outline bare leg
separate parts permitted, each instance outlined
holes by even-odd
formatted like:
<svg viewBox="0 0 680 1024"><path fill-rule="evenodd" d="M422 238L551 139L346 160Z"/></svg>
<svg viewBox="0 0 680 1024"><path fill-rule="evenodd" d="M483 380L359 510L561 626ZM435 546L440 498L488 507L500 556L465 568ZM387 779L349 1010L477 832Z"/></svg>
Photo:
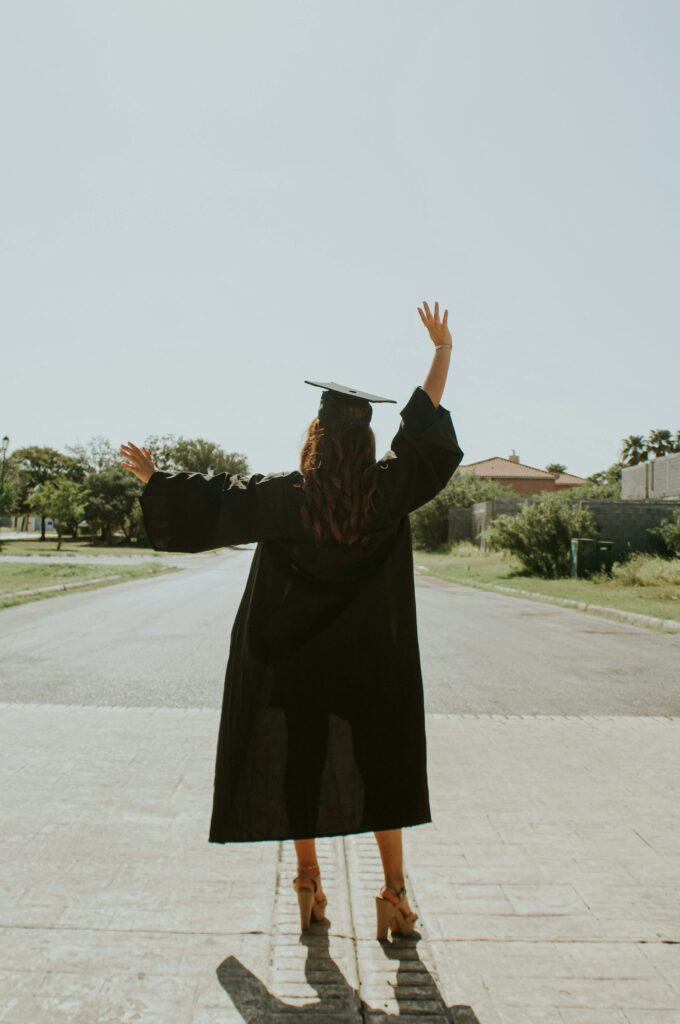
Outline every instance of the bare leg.
<svg viewBox="0 0 680 1024"><path fill-rule="evenodd" d="M385 885L390 887L397 895L405 884L403 862L402 829L393 829L391 830L379 831L374 833L377 841L382 861L385 879ZM407 902L406 906L410 912ZM384 886L382 892L384 896Z"/></svg>
<svg viewBox="0 0 680 1024"><path fill-rule="evenodd" d="M316 848L315 838L300 840L294 840L297 858L298 874L302 879L309 879L309 881L301 881L297 884L297 888L313 888L312 878L319 874ZM319 875L317 882L318 889L316 895L317 901L321 901L324 895Z"/></svg>

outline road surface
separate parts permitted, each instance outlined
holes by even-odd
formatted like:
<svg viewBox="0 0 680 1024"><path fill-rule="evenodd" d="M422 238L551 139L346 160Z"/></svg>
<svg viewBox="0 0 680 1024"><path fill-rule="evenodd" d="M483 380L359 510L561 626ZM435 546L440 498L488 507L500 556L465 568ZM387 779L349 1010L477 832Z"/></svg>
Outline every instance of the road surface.
<svg viewBox="0 0 680 1024"><path fill-rule="evenodd" d="M187 567L181 572L80 593L72 593L0 611L0 699L10 702L134 706L215 708L220 706L232 623L244 587L253 549L227 550L218 553L168 559ZM543 604L418 576L416 580L419 637L428 711L442 713L600 715L680 715L680 635L663 634L552 605Z"/></svg>

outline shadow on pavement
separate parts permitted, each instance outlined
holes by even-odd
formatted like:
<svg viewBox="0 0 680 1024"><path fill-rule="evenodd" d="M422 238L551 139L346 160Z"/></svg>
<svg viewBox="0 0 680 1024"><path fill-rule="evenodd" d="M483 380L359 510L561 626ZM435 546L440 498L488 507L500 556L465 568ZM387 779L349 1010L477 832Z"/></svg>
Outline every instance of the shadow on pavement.
<svg viewBox="0 0 680 1024"><path fill-rule="evenodd" d="M363 1001L356 990L351 987L329 953L328 932L317 934L302 934L300 942L308 947L304 973L308 985L316 991L318 1000L300 1005L291 1005L269 992L264 984L234 956L230 956L219 965L216 972L219 981L245 1022L260 1022L285 1016L294 1021L375 1021L381 1024L396 1024L405 1017L424 1014L433 1021L439 1018L452 1024L480 1024L471 1007L460 1005L447 1007L436 982L418 954L416 937L402 938L380 944L386 958L397 963L396 983L390 985L399 1008L396 1014L386 1012Z"/></svg>

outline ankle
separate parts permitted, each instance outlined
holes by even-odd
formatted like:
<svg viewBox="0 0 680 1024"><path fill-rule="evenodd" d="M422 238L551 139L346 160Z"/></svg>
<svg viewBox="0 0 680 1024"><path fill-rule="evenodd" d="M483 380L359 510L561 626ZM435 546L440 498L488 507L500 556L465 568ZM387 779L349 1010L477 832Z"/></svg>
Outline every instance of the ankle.
<svg viewBox="0 0 680 1024"><path fill-rule="evenodd" d="M387 877L385 878L384 885L388 888L394 891L394 893L398 895L405 886L405 879L403 874Z"/></svg>
<svg viewBox="0 0 680 1024"><path fill-rule="evenodd" d="M302 864L298 863L297 870L299 875L312 876L320 873L320 869L318 864Z"/></svg>

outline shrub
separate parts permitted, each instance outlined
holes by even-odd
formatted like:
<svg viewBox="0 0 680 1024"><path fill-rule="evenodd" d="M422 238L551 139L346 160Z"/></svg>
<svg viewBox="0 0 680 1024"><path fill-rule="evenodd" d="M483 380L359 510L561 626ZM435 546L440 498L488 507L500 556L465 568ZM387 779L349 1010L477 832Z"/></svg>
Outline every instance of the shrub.
<svg viewBox="0 0 680 1024"><path fill-rule="evenodd" d="M519 513L513 516L503 515L493 520L485 535L485 543L494 550L506 550L517 556L530 574L546 578L558 578L570 575L570 539L577 537L595 537L599 531L590 510L566 503L556 494L548 493L537 496L524 504Z"/></svg>
<svg viewBox="0 0 680 1024"><path fill-rule="evenodd" d="M564 489L563 494L567 500L574 501L581 499L620 500L621 494L622 464L615 463L606 470L590 475L584 484Z"/></svg>
<svg viewBox="0 0 680 1024"><path fill-rule="evenodd" d="M419 549L432 551L443 550L448 546L448 509L455 507L469 507L476 502L511 496L508 489L494 482L486 481L472 475L454 473L445 487L429 502L409 515L414 546Z"/></svg>
<svg viewBox="0 0 680 1024"><path fill-rule="evenodd" d="M623 562L616 562L613 567L612 574L615 580L624 585L635 586L655 586L680 585L680 561L674 559L670 560L658 555L652 555L640 552L633 555Z"/></svg>
<svg viewBox="0 0 680 1024"><path fill-rule="evenodd" d="M648 530L648 531L661 545L663 555L680 557L680 509L674 509L673 514L674 518Z"/></svg>
<svg viewBox="0 0 680 1024"><path fill-rule="evenodd" d="M477 559L487 557L489 557L489 552L486 552L473 542L468 540L457 540L448 544L445 552L453 558Z"/></svg>

